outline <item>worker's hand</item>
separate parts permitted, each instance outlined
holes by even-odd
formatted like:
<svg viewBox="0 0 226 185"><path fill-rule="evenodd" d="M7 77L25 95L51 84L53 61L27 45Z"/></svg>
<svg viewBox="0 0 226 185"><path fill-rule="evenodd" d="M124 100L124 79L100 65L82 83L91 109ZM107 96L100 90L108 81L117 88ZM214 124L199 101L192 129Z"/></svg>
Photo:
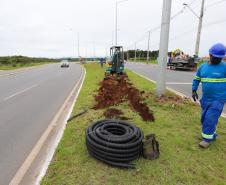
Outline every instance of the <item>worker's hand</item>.
<svg viewBox="0 0 226 185"><path fill-rule="evenodd" d="M192 91L192 97L195 102L196 102L197 99L198 101L198 95L196 91Z"/></svg>

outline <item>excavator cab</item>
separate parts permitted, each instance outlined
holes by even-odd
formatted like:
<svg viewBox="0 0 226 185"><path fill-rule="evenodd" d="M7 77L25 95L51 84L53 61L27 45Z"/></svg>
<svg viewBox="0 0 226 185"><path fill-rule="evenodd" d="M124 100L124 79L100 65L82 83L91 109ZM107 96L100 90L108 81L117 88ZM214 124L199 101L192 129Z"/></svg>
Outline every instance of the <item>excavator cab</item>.
<svg viewBox="0 0 226 185"><path fill-rule="evenodd" d="M118 75L122 75L124 72L124 56L123 47L121 46L114 46L110 48L110 53L111 59L108 64L109 64L110 67L107 68L106 73L107 74L109 74L114 75L114 74Z"/></svg>

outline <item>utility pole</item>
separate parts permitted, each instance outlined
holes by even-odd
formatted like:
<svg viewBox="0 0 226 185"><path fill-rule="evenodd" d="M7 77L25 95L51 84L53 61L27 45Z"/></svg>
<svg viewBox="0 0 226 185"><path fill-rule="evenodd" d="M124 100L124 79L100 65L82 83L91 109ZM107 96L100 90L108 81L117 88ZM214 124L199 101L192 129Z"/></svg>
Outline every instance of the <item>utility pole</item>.
<svg viewBox="0 0 226 185"><path fill-rule="evenodd" d="M200 41L201 35L202 25L204 13L204 6L205 0L202 0L201 9L200 13L199 22L197 36L195 48L195 55L198 56L199 54Z"/></svg>
<svg viewBox="0 0 226 185"><path fill-rule="evenodd" d="M108 47L106 47L106 57L108 57Z"/></svg>
<svg viewBox="0 0 226 185"><path fill-rule="evenodd" d="M147 55L147 64L149 60L149 53L150 47L149 49L150 45L150 37L151 31L148 31L148 42Z"/></svg>
<svg viewBox="0 0 226 185"><path fill-rule="evenodd" d="M78 59L80 56L80 45L79 32L77 34L77 40L78 54Z"/></svg>
<svg viewBox="0 0 226 185"><path fill-rule="evenodd" d="M129 49L127 47L127 62L129 59Z"/></svg>
<svg viewBox="0 0 226 185"><path fill-rule="evenodd" d="M93 42L93 55L94 59L96 54L95 53L95 42Z"/></svg>
<svg viewBox="0 0 226 185"><path fill-rule="evenodd" d="M169 33L170 25L171 10L172 0L163 0L162 17L161 29L160 42L159 52L158 63L159 73L158 71L157 88L157 95L160 96L164 94L166 90L166 67L168 52Z"/></svg>
<svg viewBox="0 0 226 185"><path fill-rule="evenodd" d="M139 50L139 57L138 61L140 62L141 60L141 56L142 50Z"/></svg>
<svg viewBox="0 0 226 185"><path fill-rule="evenodd" d="M136 42L135 45L135 57L134 61L136 62Z"/></svg>
<svg viewBox="0 0 226 185"><path fill-rule="evenodd" d="M112 42L111 44L113 47L114 43L114 31L112 31Z"/></svg>
<svg viewBox="0 0 226 185"><path fill-rule="evenodd" d="M88 57L87 54L87 48L85 48L85 60L86 62Z"/></svg>

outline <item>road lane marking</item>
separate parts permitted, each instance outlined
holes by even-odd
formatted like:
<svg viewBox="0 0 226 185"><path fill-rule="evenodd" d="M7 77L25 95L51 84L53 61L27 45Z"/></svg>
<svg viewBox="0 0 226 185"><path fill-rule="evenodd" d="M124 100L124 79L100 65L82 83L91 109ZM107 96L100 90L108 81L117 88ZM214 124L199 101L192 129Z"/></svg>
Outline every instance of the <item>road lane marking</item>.
<svg viewBox="0 0 226 185"><path fill-rule="evenodd" d="M4 97L4 101L6 101L12 98L14 98L14 97L24 93L32 89L33 88L37 87L39 85L35 84L37 85L32 85L32 86L24 89L20 91L9 96L5 98Z"/></svg>
<svg viewBox="0 0 226 185"><path fill-rule="evenodd" d="M13 75L17 73L9 73L3 74L5 73L1 74L0 73L0 77Z"/></svg>
<svg viewBox="0 0 226 185"><path fill-rule="evenodd" d="M14 75L19 73L34 69L42 67L46 65L49 65L47 64L40 64L40 65L29 67L22 68L20 69L16 69L12 70L12 72L6 73L8 72L5 73L1 73L3 74L0 73L0 78L1 77ZM0 71L1 72L3 71Z"/></svg>
<svg viewBox="0 0 226 185"><path fill-rule="evenodd" d="M166 87L167 89L168 90L183 98L187 98L191 100L192 102L193 100L193 99L180 92L168 87ZM131 69L128 70L130 70L139 76L155 84L156 84L156 81L153 80L145 76L138 73ZM221 117L226 118L226 114L224 112L223 114L222 112ZM199 102L195 102L195 103L200 104Z"/></svg>
<svg viewBox="0 0 226 185"><path fill-rule="evenodd" d="M192 85L192 83L190 82L166 82L167 85Z"/></svg>
<svg viewBox="0 0 226 185"><path fill-rule="evenodd" d="M72 91L70 93L61 107L47 128L41 136L29 154L12 179L9 185L19 185L22 180L24 176L29 169L35 159L44 145L48 138L48 137L51 132L56 126L57 121L61 115L68 103L71 97L78 87L80 85L79 89L76 94L76 97L75 102L78 96L82 86L82 84L85 78L85 74L86 74L85 70L83 67L84 72L81 76L79 80L76 84ZM37 180L35 184L39 184L39 182L43 176L46 172L49 164L55 152L55 150L63 135L64 131L62 129L56 139L56 143L54 143L52 147L49 151L47 158L44 162L44 165L36 179ZM71 115L67 115L66 119ZM63 129L65 129L66 123L65 124ZM73 111L73 106L72 109Z"/></svg>

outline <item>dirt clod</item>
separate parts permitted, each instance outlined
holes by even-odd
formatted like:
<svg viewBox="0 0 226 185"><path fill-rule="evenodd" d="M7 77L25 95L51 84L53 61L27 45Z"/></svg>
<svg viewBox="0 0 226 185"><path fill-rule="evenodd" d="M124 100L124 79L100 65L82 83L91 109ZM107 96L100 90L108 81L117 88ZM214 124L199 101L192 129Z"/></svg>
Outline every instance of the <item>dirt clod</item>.
<svg viewBox="0 0 226 185"><path fill-rule="evenodd" d="M122 116L123 114L124 113L120 110L113 108L109 108L111 109L107 109L104 113L105 118L112 119L113 119L128 120L129 118Z"/></svg>
<svg viewBox="0 0 226 185"><path fill-rule="evenodd" d="M108 109L104 112L104 116L107 118L116 118L124 114L123 113L123 112L117 109L113 108L109 109Z"/></svg>
<svg viewBox="0 0 226 185"><path fill-rule="evenodd" d="M97 109L106 108L112 106L117 105L125 101L129 101L130 106L142 117L144 121L154 121L154 117L152 112L149 108L146 103L143 102L144 99L142 98L141 94L143 94L143 92L141 92L135 87L130 83L128 78L126 75L122 75L119 81L114 76L110 76L106 78L99 84L100 86L98 93L95 97L96 104L93 109Z"/></svg>

